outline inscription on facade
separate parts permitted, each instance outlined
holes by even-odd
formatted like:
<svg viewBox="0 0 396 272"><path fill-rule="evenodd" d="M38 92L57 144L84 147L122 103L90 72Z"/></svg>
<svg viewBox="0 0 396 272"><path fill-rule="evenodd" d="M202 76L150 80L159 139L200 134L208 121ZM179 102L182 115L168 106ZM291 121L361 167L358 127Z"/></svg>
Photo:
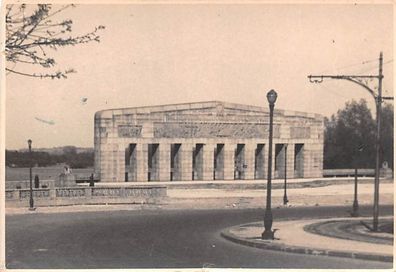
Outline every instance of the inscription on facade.
<svg viewBox="0 0 396 272"><path fill-rule="evenodd" d="M108 134L106 130L106 127L100 127L99 129L100 137L104 137L104 138L108 136Z"/></svg>
<svg viewBox="0 0 396 272"><path fill-rule="evenodd" d="M118 126L118 136L124 138L136 138L141 136L142 126L135 126L122 125Z"/></svg>
<svg viewBox="0 0 396 272"><path fill-rule="evenodd" d="M157 138L215 138L219 137L236 138L268 138L269 132L269 128L267 124L247 123L155 123L154 130L154 137ZM274 138L279 138L279 125L274 125Z"/></svg>
<svg viewBox="0 0 396 272"><path fill-rule="evenodd" d="M305 139L310 138L310 127L291 127L290 130L290 136L291 138L300 139Z"/></svg>
<svg viewBox="0 0 396 272"><path fill-rule="evenodd" d="M49 189L45 190L34 190L33 193L33 197L40 198L50 197L49 196ZM28 190L21 190L20 193L20 198L22 199L31 197L30 196L30 191Z"/></svg>
<svg viewBox="0 0 396 272"><path fill-rule="evenodd" d="M92 196L121 196L121 189L119 188L94 188L92 192Z"/></svg>
<svg viewBox="0 0 396 272"><path fill-rule="evenodd" d="M85 190L83 189L71 189L67 188L69 189L56 189L56 196L59 197L81 197L85 196Z"/></svg>
<svg viewBox="0 0 396 272"><path fill-rule="evenodd" d="M253 115L251 116L247 115L243 116L239 115L226 115L224 112L218 111L214 117L213 114L200 115L192 114L168 114L166 120L166 121L171 122L184 122L188 123L190 122L194 122L198 120L205 122L221 122L228 123L237 122L262 123L260 124L266 123L268 126L269 117L266 115L260 114L262 115Z"/></svg>

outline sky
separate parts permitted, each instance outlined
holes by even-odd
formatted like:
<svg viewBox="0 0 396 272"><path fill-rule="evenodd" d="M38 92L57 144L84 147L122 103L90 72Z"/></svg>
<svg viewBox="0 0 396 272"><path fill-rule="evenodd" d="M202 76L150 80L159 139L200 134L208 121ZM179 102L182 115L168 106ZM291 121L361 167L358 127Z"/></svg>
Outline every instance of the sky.
<svg viewBox="0 0 396 272"><path fill-rule="evenodd" d="M266 93L273 88L279 93L275 108L316 113L329 116L345 106L346 101L366 99L370 108L374 109L374 100L366 90L345 80L326 80L320 84L310 83L306 76L313 74L353 74L358 75L378 73L378 58L381 51L384 55L384 67L383 96L393 96L393 5L367 4L347 5L299 4L166 4L90 5L86 4L66 10L53 19L73 19L73 36L89 32L99 25L107 27L100 34L100 43L91 43L47 52L58 62L55 70L73 68L78 72L62 80L36 79L10 74L6 75L6 149L26 148L28 139L32 139L34 148L73 145L83 147L93 147L95 112L103 109L218 100L228 102L267 107ZM17 65L15 69L34 71L31 67ZM369 84L373 88L378 84L375 80Z"/></svg>

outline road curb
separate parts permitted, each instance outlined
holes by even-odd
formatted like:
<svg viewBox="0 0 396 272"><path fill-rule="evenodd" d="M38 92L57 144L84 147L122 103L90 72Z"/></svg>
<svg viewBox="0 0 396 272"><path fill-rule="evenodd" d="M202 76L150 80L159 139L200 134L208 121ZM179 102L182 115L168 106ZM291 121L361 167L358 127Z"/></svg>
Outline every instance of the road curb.
<svg viewBox="0 0 396 272"><path fill-rule="evenodd" d="M371 253L354 252L337 250L328 250L324 249L310 248L299 246L293 246L289 245L279 242L269 241L255 240L239 237L231 233L230 229L244 226L247 224L243 224L225 229L226 230L221 231L221 236L227 240L243 245L262 249L278 251L293 253L304 254L319 256L328 256L349 258L369 260L387 262L393 262L393 255L382 255Z"/></svg>

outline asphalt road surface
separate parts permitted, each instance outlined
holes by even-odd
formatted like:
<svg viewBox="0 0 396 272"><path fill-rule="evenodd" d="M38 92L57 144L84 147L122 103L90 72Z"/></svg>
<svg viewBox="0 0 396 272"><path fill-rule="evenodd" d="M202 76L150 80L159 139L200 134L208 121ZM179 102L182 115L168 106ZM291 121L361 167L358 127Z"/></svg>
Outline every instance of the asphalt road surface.
<svg viewBox="0 0 396 272"><path fill-rule="evenodd" d="M240 245L227 241L220 236L220 231L227 227L262 219L263 210L256 209L246 210L162 210L116 211L71 213L10 215L6 215L6 268L39 268L43 269L58 268L207 268L362 268L391 268L393 263L388 263L333 257L286 253L253 248ZM285 208L273 210L274 220L284 218L297 219L318 217L347 216L348 207L312 207L310 208ZM386 215L393 214L393 207L381 207L381 214ZM371 216L371 207L361 207L361 212Z"/></svg>

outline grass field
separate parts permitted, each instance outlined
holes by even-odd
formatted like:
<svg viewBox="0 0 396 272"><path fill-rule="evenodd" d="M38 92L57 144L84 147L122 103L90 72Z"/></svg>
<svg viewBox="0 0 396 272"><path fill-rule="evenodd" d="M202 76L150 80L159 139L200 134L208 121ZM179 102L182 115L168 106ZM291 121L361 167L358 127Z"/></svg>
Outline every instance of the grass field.
<svg viewBox="0 0 396 272"><path fill-rule="evenodd" d="M38 175L41 180L53 180L60 175L63 171L63 167L61 164L60 166L42 167L32 167L32 176ZM14 168L6 167L6 181L16 181L29 180L29 168ZM76 175L76 177L89 177L93 172L93 168L86 168L82 169L72 169L72 173Z"/></svg>

